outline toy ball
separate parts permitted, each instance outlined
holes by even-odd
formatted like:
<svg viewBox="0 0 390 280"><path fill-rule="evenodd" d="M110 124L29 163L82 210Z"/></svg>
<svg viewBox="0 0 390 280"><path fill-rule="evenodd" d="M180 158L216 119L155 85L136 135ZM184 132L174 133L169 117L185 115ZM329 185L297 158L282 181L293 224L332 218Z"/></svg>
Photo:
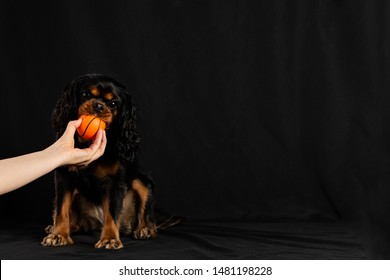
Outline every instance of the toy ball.
<svg viewBox="0 0 390 280"><path fill-rule="evenodd" d="M80 126L76 129L80 137L87 140L93 140L95 137L99 129L105 130L106 126L105 122L96 116L92 115L83 115L79 118L82 118L82 122Z"/></svg>

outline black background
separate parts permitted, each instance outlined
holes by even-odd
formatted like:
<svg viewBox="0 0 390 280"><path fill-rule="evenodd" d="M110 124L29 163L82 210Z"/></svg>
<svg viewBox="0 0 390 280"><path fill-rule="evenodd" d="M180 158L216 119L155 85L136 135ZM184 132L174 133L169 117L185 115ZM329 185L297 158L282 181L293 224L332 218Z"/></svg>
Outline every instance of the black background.
<svg viewBox="0 0 390 280"><path fill-rule="evenodd" d="M119 1L51 1L44 4L37 1L2 1L0 5L0 121L0 156L5 158L43 149L55 141L50 122L51 110L67 82L84 73L104 73L116 78L131 90L140 111L139 129L142 137L141 160L145 169L150 170L157 183L157 206L170 213L201 220L316 221L331 220L347 222L361 239L372 258L385 258L389 256L390 214L390 117L389 110L390 8L387 1L338 0L215 1ZM54 195L52 174L48 174L24 188L0 197L1 218L6 221L29 221L50 222L52 202Z"/></svg>

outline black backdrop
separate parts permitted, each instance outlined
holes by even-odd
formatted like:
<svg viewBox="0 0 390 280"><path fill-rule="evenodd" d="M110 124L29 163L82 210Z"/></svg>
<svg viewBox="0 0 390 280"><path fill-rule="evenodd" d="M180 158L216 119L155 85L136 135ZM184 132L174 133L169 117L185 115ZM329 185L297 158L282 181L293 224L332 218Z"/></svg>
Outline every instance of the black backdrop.
<svg viewBox="0 0 390 280"><path fill-rule="evenodd" d="M155 1L53 1L43 4L38 1L1 1L0 6L0 117L1 123L0 154L3 158L43 149L55 139L49 121L52 108L66 83L79 75L91 72L108 74L118 79L134 92L134 98L140 110L139 128L143 139L141 157L145 169L150 170L157 183L157 205L166 211L195 219L292 220L339 220L348 222L359 235L372 255L378 257L389 257L390 221L387 217L390 212L390 118L389 109L390 8L387 1L335 0L218 1ZM1 219L10 221L24 219L50 221L53 192L52 173L21 189L0 197Z"/></svg>

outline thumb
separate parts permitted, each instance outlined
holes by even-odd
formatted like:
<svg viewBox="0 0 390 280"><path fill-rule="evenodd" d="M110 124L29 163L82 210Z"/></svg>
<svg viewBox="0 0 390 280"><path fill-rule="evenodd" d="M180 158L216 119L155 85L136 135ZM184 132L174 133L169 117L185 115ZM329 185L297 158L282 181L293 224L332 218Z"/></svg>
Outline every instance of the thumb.
<svg viewBox="0 0 390 280"><path fill-rule="evenodd" d="M82 120L81 119L77 119L79 120L71 121L69 122L63 136L68 137L73 137L75 133L77 128L81 125Z"/></svg>

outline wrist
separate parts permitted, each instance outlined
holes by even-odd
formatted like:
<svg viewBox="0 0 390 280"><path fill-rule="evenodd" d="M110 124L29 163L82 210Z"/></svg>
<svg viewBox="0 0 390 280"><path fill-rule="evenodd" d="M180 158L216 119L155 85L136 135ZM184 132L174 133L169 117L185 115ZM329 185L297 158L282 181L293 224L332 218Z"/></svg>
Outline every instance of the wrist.
<svg viewBox="0 0 390 280"><path fill-rule="evenodd" d="M43 152L45 157L49 160L53 167L53 169L54 169L63 165L67 162L66 157L67 157L67 153L57 145L57 142L56 142L41 152Z"/></svg>

